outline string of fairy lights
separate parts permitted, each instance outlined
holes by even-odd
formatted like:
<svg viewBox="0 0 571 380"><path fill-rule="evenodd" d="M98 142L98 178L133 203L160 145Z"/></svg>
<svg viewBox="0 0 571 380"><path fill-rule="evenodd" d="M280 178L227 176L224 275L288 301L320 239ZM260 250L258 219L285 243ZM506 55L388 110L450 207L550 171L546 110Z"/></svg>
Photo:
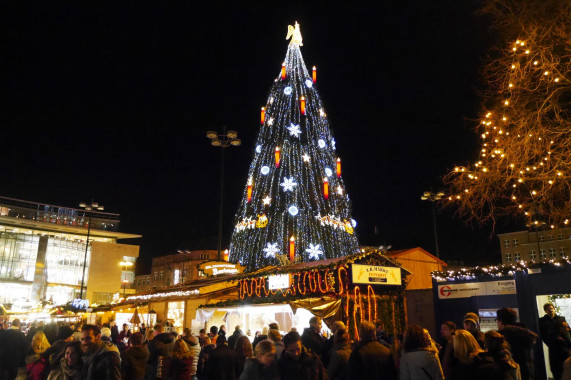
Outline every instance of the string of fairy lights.
<svg viewBox="0 0 571 380"><path fill-rule="evenodd" d="M556 267L561 267L571 264L571 259L567 256L562 258L537 261L533 260L527 261L523 261L523 260L508 264L496 265L482 267L478 266L471 268L461 268L457 270L439 271L433 271L430 275L439 282L445 281L472 280L483 277L488 277L493 278L511 276L518 272L527 271L531 268L543 265L552 265Z"/></svg>
<svg viewBox="0 0 571 380"><path fill-rule="evenodd" d="M458 166L444 178L450 186L449 201L456 202L461 213L474 217L479 220L494 219L494 213L502 212L507 215L523 215L530 226L547 225L554 229L569 224L571 209L569 202L571 196L569 179L571 148L570 136L571 124L560 106L560 97L569 90L569 80L565 76L569 68L568 62L564 65L551 48L534 43L533 33L528 40L519 39L513 42L504 56L495 62L496 76L491 73L488 79L497 88L496 103L485 111L479 126L482 142L479 158L471 167Z"/></svg>
<svg viewBox="0 0 571 380"><path fill-rule="evenodd" d="M341 160L336 151L335 141L331 133L326 113L316 89L317 71L315 67L309 73L300 52L301 36L297 23L294 35L289 45L284 62L270 91L266 105L261 110L259 132L252 162L249 169L247 182L236 216L236 222L230 245L230 260L238 261L248 269L277 264L276 255L287 255L292 260L310 261L341 256L357 252L358 245L354 230L356 223L351 216L350 203L341 174Z"/></svg>

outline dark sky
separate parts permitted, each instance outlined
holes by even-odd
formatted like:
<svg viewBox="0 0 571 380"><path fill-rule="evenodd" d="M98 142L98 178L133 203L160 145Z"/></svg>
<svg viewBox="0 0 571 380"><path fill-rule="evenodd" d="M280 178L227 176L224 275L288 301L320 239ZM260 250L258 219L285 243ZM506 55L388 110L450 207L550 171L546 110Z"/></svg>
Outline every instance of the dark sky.
<svg viewBox="0 0 571 380"><path fill-rule="evenodd" d="M477 1L380 1L365 5L318 5L307 1L299 7L287 2L250 6L217 2L66 2L6 2L2 5L0 67L0 159L3 163L0 178L0 195L70 207L92 198L105 205L107 211L121 214L121 231L142 234L141 251L139 274L150 270L150 257L174 253L179 249L216 248L220 149L211 146L205 136L206 130L237 129L243 146L226 149L224 240L226 247L233 227L233 218L245 183L259 125L259 113L287 50L287 25L299 21L304 41L302 51L307 66L318 66L318 86L343 163L343 173L362 245L390 244L396 249L420 246L434 253L430 204L419 199L424 190L442 188L441 177L456 164L466 163L477 156L478 138L473 130L479 109L479 69L494 39L485 18L475 14ZM499 243L490 239L491 227L472 229L446 211L437 213L442 259L472 262L499 261Z"/></svg>

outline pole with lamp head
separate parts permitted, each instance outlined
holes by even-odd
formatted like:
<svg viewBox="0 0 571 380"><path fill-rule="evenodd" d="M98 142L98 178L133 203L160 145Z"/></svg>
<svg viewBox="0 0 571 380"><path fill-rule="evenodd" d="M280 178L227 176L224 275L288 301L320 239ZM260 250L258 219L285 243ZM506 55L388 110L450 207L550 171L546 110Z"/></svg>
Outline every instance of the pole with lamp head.
<svg viewBox="0 0 571 380"><path fill-rule="evenodd" d="M87 259L89 244L89 242L91 227L92 216L91 211L97 210L102 211L104 210L104 206L92 200L91 203L80 202L78 206L86 211L85 215L88 215L88 227L86 241L84 258L83 265L82 276L79 299L83 299L83 292L85 281L85 274L87 263Z"/></svg>
<svg viewBox="0 0 571 380"><path fill-rule="evenodd" d="M433 192L431 188L431 191L425 191L421 197L421 200L427 200L431 202L432 206L433 228L434 232L435 248L437 258L439 258L439 249L437 232L436 215L435 206L435 202L439 200L444 196L444 192L441 191L437 192Z"/></svg>

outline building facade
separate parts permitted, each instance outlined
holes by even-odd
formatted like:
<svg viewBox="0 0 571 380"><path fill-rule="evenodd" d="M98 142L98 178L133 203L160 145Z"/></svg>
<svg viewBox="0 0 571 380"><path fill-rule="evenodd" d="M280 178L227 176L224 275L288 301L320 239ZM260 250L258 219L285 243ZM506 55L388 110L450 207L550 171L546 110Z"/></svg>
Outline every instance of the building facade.
<svg viewBox="0 0 571 380"><path fill-rule="evenodd" d="M132 288L131 284L134 278L134 265L139 253L139 247L134 245L118 244L117 239L128 239L142 237L138 235L128 234L118 232L119 214L88 211L37 203L10 198L0 197L0 303L14 310L27 310L42 301L51 301L56 304L64 304L79 297L80 294L91 303L108 303L125 287ZM120 262L129 262L134 264L128 267L121 267ZM81 292L82 281L84 286Z"/></svg>
<svg viewBox="0 0 571 380"><path fill-rule="evenodd" d="M136 276L134 280L134 286L137 293L146 291L154 288L158 288L191 282L204 275L197 268L198 264L203 262L217 259L217 250L200 250L194 251L182 250L175 254L168 255L157 257L152 259L151 273L147 275Z"/></svg>
<svg viewBox="0 0 571 380"><path fill-rule="evenodd" d="M501 250L502 260L502 264L511 263L522 260L527 261L532 260L537 261L554 259L568 256L571 252L571 227L564 227L564 228L533 231L520 231L502 234L498 234Z"/></svg>

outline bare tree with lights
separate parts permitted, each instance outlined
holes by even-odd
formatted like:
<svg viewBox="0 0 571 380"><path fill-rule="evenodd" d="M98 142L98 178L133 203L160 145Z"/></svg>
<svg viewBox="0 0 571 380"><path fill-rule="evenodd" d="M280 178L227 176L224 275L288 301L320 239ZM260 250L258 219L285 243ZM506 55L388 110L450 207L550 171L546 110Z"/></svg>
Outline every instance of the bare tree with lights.
<svg viewBox="0 0 571 380"><path fill-rule="evenodd" d="M552 228L569 223L571 207L570 175L571 171L571 124L569 118L571 96L570 77L571 3L567 1L549 0L534 1L506 0L488 0L483 12L492 15L503 42L484 68L484 78L488 83L484 94L482 118L478 128L482 143L478 161L470 165L457 167L445 176L444 181L450 188L449 200L455 205L459 216L481 223L495 222L498 217L514 216L524 218L528 225L548 225Z"/></svg>

